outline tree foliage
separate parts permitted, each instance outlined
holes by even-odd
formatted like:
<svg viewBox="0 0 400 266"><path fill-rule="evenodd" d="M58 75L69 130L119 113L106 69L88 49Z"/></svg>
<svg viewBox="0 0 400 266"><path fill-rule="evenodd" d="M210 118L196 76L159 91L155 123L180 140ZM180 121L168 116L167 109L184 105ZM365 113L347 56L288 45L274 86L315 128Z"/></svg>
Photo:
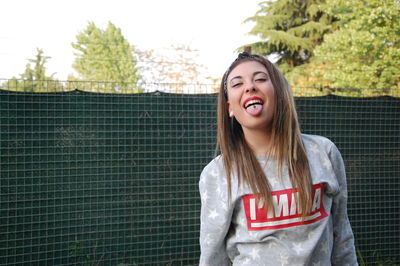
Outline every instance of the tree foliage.
<svg viewBox="0 0 400 266"><path fill-rule="evenodd" d="M46 65L48 61L52 57L45 56L42 49L37 48L37 53L34 59L29 59L25 69L24 73L20 74L20 78L13 77L1 86L4 89L16 91L33 92L47 92L62 91L63 87L61 83L54 79L55 72L49 76L48 76L46 72Z"/></svg>
<svg viewBox="0 0 400 266"><path fill-rule="evenodd" d="M290 81L296 88L305 87L318 87L316 94L332 93L356 96L391 95L399 96L400 64L400 4L399 0L332 0L328 1L316 0L268 0L260 4L260 9L254 17L247 19L256 23L250 34L259 35L262 41L252 44L253 51L267 55L278 55L278 63Z"/></svg>
<svg viewBox="0 0 400 266"><path fill-rule="evenodd" d="M311 79L316 79L325 83L324 85L335 88L361 88L374 90L355 90L354 95L369 96L380 94L394 94L391 89L400 89L400 44L399 40L400 32L400 2L395 0L333 0L328 2L325 8L330 15L340 18L340 28L336 31L325 36L324 43L315 49L315 57L309 66Z"/></svg>
<svg viewBox="0 0 400 266"><path fill-rule="evenodd" d="M135 59L132 53L131 46L128 41L124 38L120 29L110 22L105 30L99 28L92 22L88 24L85 30L77 34L76 38L76 42L72 43L72 46L75 50L74 55L76 56L73 67L78 75L77 77L69 76L70 86L74 86L73 81L92 81L86 83L89 88L79 88L82 89L91 89L95 91L125 93L138 92L137 83L139 77ZM83 83L75 83L76 86Z"/></svg>
<svg viewBox="0 0 400 266"><path fill-rule="evenodd" d="M256 14L245 21L250 22L256 22L249 34L261 37L261 41L246 45L251 46L253 51L260 54L269 55L274 55L278 57L278 63L284 72L288 72L295 67L307 63L313 55L313 49L322 42L324 34L332 30L334 27L336 19L332 16L326 13L321 7L324 2L323 0L267 0L259 4L260 8Z"/></svg>
<svg viewBox="0 0 400 266"><path fill-rule="evenodd" d="M209 81L204 77L205 67L198 62L198 51L185 44L180 44L178 45L173 45L163 52L160 50L141 50L138 48L133 48L138 58L138 65L141 75L140 84L151 90L162 90L177 93L195 93L194 88Z"/></svg>

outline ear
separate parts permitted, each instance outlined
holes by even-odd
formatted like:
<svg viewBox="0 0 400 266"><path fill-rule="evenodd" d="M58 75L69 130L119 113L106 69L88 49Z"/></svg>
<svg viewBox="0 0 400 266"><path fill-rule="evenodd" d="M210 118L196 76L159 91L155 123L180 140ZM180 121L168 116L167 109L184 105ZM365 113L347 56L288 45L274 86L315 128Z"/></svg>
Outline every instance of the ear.
<svg viewBox="0 0 400 266"><path fill-rule="evenodd" d="M229 117L233 118L234 116L234 114L230 107L230 104L228 100L227 102L227 108L229 115Z"/></svg>

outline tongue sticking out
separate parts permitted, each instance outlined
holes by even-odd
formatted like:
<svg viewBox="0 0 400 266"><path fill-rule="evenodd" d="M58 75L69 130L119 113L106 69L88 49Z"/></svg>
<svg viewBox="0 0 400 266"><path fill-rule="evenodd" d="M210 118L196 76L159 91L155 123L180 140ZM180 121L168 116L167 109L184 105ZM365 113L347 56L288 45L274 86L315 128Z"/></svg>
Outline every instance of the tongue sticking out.
<svg viewBox="0 0 400 266"><path fill-rule="evenodd" d="M261 113L263 109L263 105L259 104L256 104L252 105L247 108L246 107L246 112L251 115L253 116L257 116Z"/></svg>

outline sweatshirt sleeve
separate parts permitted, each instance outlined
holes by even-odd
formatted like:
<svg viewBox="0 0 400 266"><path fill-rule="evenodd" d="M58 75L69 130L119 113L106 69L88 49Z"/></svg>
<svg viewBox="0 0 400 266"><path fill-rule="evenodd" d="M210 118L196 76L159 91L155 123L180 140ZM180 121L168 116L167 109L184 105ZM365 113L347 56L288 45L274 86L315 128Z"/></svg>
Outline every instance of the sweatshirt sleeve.
<svg viewBox="0 0 400 266"><path fill-rule="evenodd" d="M339 184L339 192L334 196L332 209L333 223L333 233L334 239L332 257L332 265L358 265L355 249L353 234L347 213L347 186L345 168L342 157L337 147L333 144L331 148L329 156L337 179Z"/></svg>
<svg viewBox="0 0 400 266"><path fill-rule="evenodd" d="M226 236L229 230L233 208L227 199L227 191L226 178L220 166L214 161L205 167L200 177L199 188L201 199L201 210L200 241L200 247L201 251L200 260L200 266L210 265L211 266L217 266L232 265L226 251Z"/></svg>

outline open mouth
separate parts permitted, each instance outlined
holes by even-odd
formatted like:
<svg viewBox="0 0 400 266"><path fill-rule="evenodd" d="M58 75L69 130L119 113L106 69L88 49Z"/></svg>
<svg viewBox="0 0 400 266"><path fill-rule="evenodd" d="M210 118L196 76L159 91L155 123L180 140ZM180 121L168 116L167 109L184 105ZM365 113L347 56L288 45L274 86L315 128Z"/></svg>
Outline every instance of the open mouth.
<svg viewBox="0 0 400 266"><path fill-rule="evenodd" d="M261 99L253 99L255 100L250 100L245 103L244 108L246 109L253 106L253 108L257 106L255 105L262 105L263 103Z"/></svg>
<svg viewBox="0 0 400 266"><path fill-rule="evenodd" d="M246 109L252 106L253 106L254 109L254 106L259 105L263 105L264 102L263 101L261 98L254 96L255 97L251 97L247 99L246 99L243 105L244 108Z"/></svg>
<svg viewBox="0 0 400 266"><path fill-rule="evenodd" d="M264 103L262 99L257 97L252 97L248 99L247 99L244 104L244 107L247 113L253 116L257 116L262 113L263 107L263 103Z"/></svg>

